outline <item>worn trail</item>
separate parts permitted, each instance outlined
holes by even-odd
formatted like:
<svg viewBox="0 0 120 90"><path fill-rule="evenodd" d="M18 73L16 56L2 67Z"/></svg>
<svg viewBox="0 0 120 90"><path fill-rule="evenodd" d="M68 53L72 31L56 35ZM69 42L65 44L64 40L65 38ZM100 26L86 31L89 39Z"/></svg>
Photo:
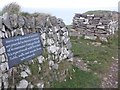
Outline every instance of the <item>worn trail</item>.
<svg viewBox="0 0 120 90"><path fill-rule="evenodd" d="M103 76L102 84L102 88L118 88L118 59L113 58L113 61L110 67L109 68L108 72L106 72Z"/></svg>

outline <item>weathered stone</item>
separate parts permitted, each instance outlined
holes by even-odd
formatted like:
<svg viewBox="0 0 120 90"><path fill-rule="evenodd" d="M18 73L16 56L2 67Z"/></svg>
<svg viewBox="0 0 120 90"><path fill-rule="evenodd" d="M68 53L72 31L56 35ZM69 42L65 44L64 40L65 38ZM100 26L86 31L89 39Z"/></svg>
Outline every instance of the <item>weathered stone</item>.
<svg viewBox="0 0 120 90"><path fill-rule="evenodd" d="M0 48L0 54L6 53L5 52L5 47L4 46Z"/></svg>
<svg viewBox="0 0 120 90"><path fill-rule="evenodd" d="M73 58L71 58L69 59L67 60L73 62Z"/></svg>
<svg viewBox="0 0 120 90"><path fill-rule="evenodd" d="M24 71L23 71L20 73L22 78L28 77L28 74Z"/></svg>
<svg viewBox="0 0 120 90"><path fill-rule="evenodd" d="M58 64L57 63L53 65L52 68L58 70Z"/></svg>
<svg viewBox="0 0 120 90"><path fill-rule="evenodd" d="M0 71L0 79L2 76L3 75L1 69Z"/></svg>
<svg viewBox="0 0 120 90"><path fill-rule="evenodd" d="M67 55L68 59L73 57L73 54L69 49Z"/></svg>
<svg viewBox="0 0 120 90"><path fill-rule="evenodd" d="M58 18L57 21L57 22L61 28L65 27L65 24L62 19Z"/></svg>
<svg viewBox="0 0 120 90"><path fill-rule="evenodd" d="M10 18L10 23L12 28L17 28L18 22L17 24L18 16L15 14L11 15L10 14L9 20Z"/></svg>
<svg viewBox="0 0 120 90"><path fill-rule="evenodd" d="M33 87L34 89L34 85L31 84L31 82L29 82L28 88L32 89Z"/></svg>
<svg viewBox="0 0 120 90"><path fill-rule="evenodd" d="M60 29L61 28L55 27L54 26L55 32L58 32Z"/></svg>
<svg viewBox="0 0 120 90"><path fill-rule="evenodd" d="M31 75L31 72L29 67L28 66L25 70L26 73L30 75Z"/></svg>
<svg viewBox="0 0 120 90"><path fill-rule="evenodd" d="M8 13L4 13L6 14L3 14L3 22L6 27L10 30L12 30L12 28L10 24L10 21Z"/></svg>
<svg viewBox="0 0 120 90"><path fill-rule="evenodd" d="M39 68L39 71L37 72L39 72L43 69L39 66L38 70Z"/></svg>
<svg viewBox="0 0 120 90"><path fill-rule="evenodd" d="M87 39L96 40L97 37L95 36L85 36L84 39Z"/></svg>
<svg viewBox="0 0 120 90"><path fill-rule="evenodd" d="M5 56L4 55L0 55L0 59L1 61L0 62L5 62Z"/></svg>
<svg viewBox="0 0 120 90"><path fill-rule="evenodd" d="M18 88L27 88L28 84L28 80L27 82L24 78L23 81L22 79L17 87Z"/></svg>
<svg viewBox="0 0 120 90"><path fill-rule="evenodd" d="M4 36L4 34L1 30L0 32L0 38L3 38Z"/></svg>
<svg viewBox="0 0 120 90"><path fill-rule="evenodd" d="M2 17L0 15L0 30L1 30L3 26L2 24L3 20L2 22Z"/></svg>
<svg viewBox="0 0 120 90"><path fill-rule="evenodd" d="M24 25L25 24L24 17L20 16L18 18L18 24L21 29Z"/></svg>
<svg viewBox="0 0 120 90"><path fill-rule="evenodd" d="M50 60L49 62L49 66L53 66L54 65L54 61Z"/></svg>
<svg viewBox="0 0 120 90"><path fill-rule="evenodd" d="M41 82L37 84L37 87L40 88L44 88L44 84L45 83Z"/></svg>
<svg viewBox="0 0 120 90"><path fill-rule="evenodd" d="M68 32L68 29L65 27L64 27L60 29L64 32Z"/></svg>
<svg viewBox="0 0 120 90"><path fill-rule="evenodd" d="M54 15L53 17L50 17L50 21L53 26L56 26L57 24L57 19Z"/></svg>
<svg viewBox="0 0 120 90"><path fill-rule="evenodd" d="M68 32L64 32L63 35L66 37L68 37Z"/></svg>
<svg viewBox="0 0 120 90"><path fill-rule="evenodd" d="M0 77L0 89L2 89L2 79Z"/></svg>
<svg viewBox="0 0 120 90"><path fill-rule="evenodd" d="M6 73L4 73L2 77L2 81L4 82L4 88L8 88L8 74Z"/></svg>
<svg viewBox="0 0 120 90"><path fill-rule="evenodd" d="M54 44L54 40L53 39L49 39L48 37L47 42L47 44L50 45Z"/></svg>
<svg viewBox="0 0 120 90"><path fill-rule="evenodd" d="M99 37L101 41L103 41L108 42L108 41L106 37Z"/></svg>
<svg viewBox="0 0 120 90"><path fill-rule="evenodd" d="M43 62L45 58L43 56L39 56L37 57L39 64L43 63Z"/></svg>
<svg viewBox="0 0 120 90"><path fill-rule="evenodd" d="M9 69L8 63L6 61L5 63L1 63L0 68L2 71L5 71Z"/></svg>
<svg viewBox="0 0 120 90"><path fill-rule="evenodd" d="M68 42L66 44L67 49L71 49L72 45L69 39Z"/></svg>
<svg viewBox="0 0 120 90"><path fill-rule="evenodd" d="M47 48L48 52L50 53L54 53L60 48L55 46L56 45L52 45L48 47Z"/></svg>
<svg viewBox="0 0 120 90"><path fill-rule="evenodd" d="M42 35L41 33L41 38L44 39L46 39L45 36L46 38L46 34L44 32Z"/></svg>
<svg viewBox="0 0 120 90"><path fill-rule="evenodd" d="M65 38L64 41L65 44L71 39L69 38Z"/></svg>

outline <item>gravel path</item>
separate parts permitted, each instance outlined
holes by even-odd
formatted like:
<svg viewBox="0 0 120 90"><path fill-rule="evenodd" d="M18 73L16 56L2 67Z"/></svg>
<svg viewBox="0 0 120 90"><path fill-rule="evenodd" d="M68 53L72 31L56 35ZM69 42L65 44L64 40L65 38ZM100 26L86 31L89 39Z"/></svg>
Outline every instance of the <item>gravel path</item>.
<svg viewBox="0 0 120 90"><path fill-rule="evenodd" d="M102 88L118 88L118 59L115 59L113 56L113 61L111 65L109 71L108 69L108 73L107 71L103 76L102 84Z"/></svg>

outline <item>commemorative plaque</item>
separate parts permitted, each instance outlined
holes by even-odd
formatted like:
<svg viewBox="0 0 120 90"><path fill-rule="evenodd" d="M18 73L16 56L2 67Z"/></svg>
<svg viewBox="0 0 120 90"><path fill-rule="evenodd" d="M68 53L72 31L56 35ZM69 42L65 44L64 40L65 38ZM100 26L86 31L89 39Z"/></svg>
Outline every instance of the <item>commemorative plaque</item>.
<svg viewBox="0 0 120 90"><path fill-rule="evenodd" d="M6 52L8 59L9 68L11 68L16 65L21 63L21 62L30 60L42 54L42 45L40 35L39 33L31 33L33 34L29 34L22 36L18 36L5 39L2 40L4 47L5 45Z"/></svg>

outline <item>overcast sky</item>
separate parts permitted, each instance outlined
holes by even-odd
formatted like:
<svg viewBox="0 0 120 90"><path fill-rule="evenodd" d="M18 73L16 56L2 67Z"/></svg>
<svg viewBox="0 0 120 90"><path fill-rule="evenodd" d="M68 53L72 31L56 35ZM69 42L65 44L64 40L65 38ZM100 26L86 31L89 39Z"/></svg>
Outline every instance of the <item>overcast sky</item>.
<svg viewBox="0 0 120 90"><path fill-rule="evenodd" d="M22 11L32 12L36 12L36 11L38 12L49 13L58 17L62 18L65 22L66 24L70 24L72 21L72 17L75 15L73 14L77 12L81 13L85 12L89 10L110 10L115 11L113 10L117 11L118 9L118 4L119 0L0 0L0 9L1 9L6 5L12 2L16 2L17 3L22 7Z"/></svg>

